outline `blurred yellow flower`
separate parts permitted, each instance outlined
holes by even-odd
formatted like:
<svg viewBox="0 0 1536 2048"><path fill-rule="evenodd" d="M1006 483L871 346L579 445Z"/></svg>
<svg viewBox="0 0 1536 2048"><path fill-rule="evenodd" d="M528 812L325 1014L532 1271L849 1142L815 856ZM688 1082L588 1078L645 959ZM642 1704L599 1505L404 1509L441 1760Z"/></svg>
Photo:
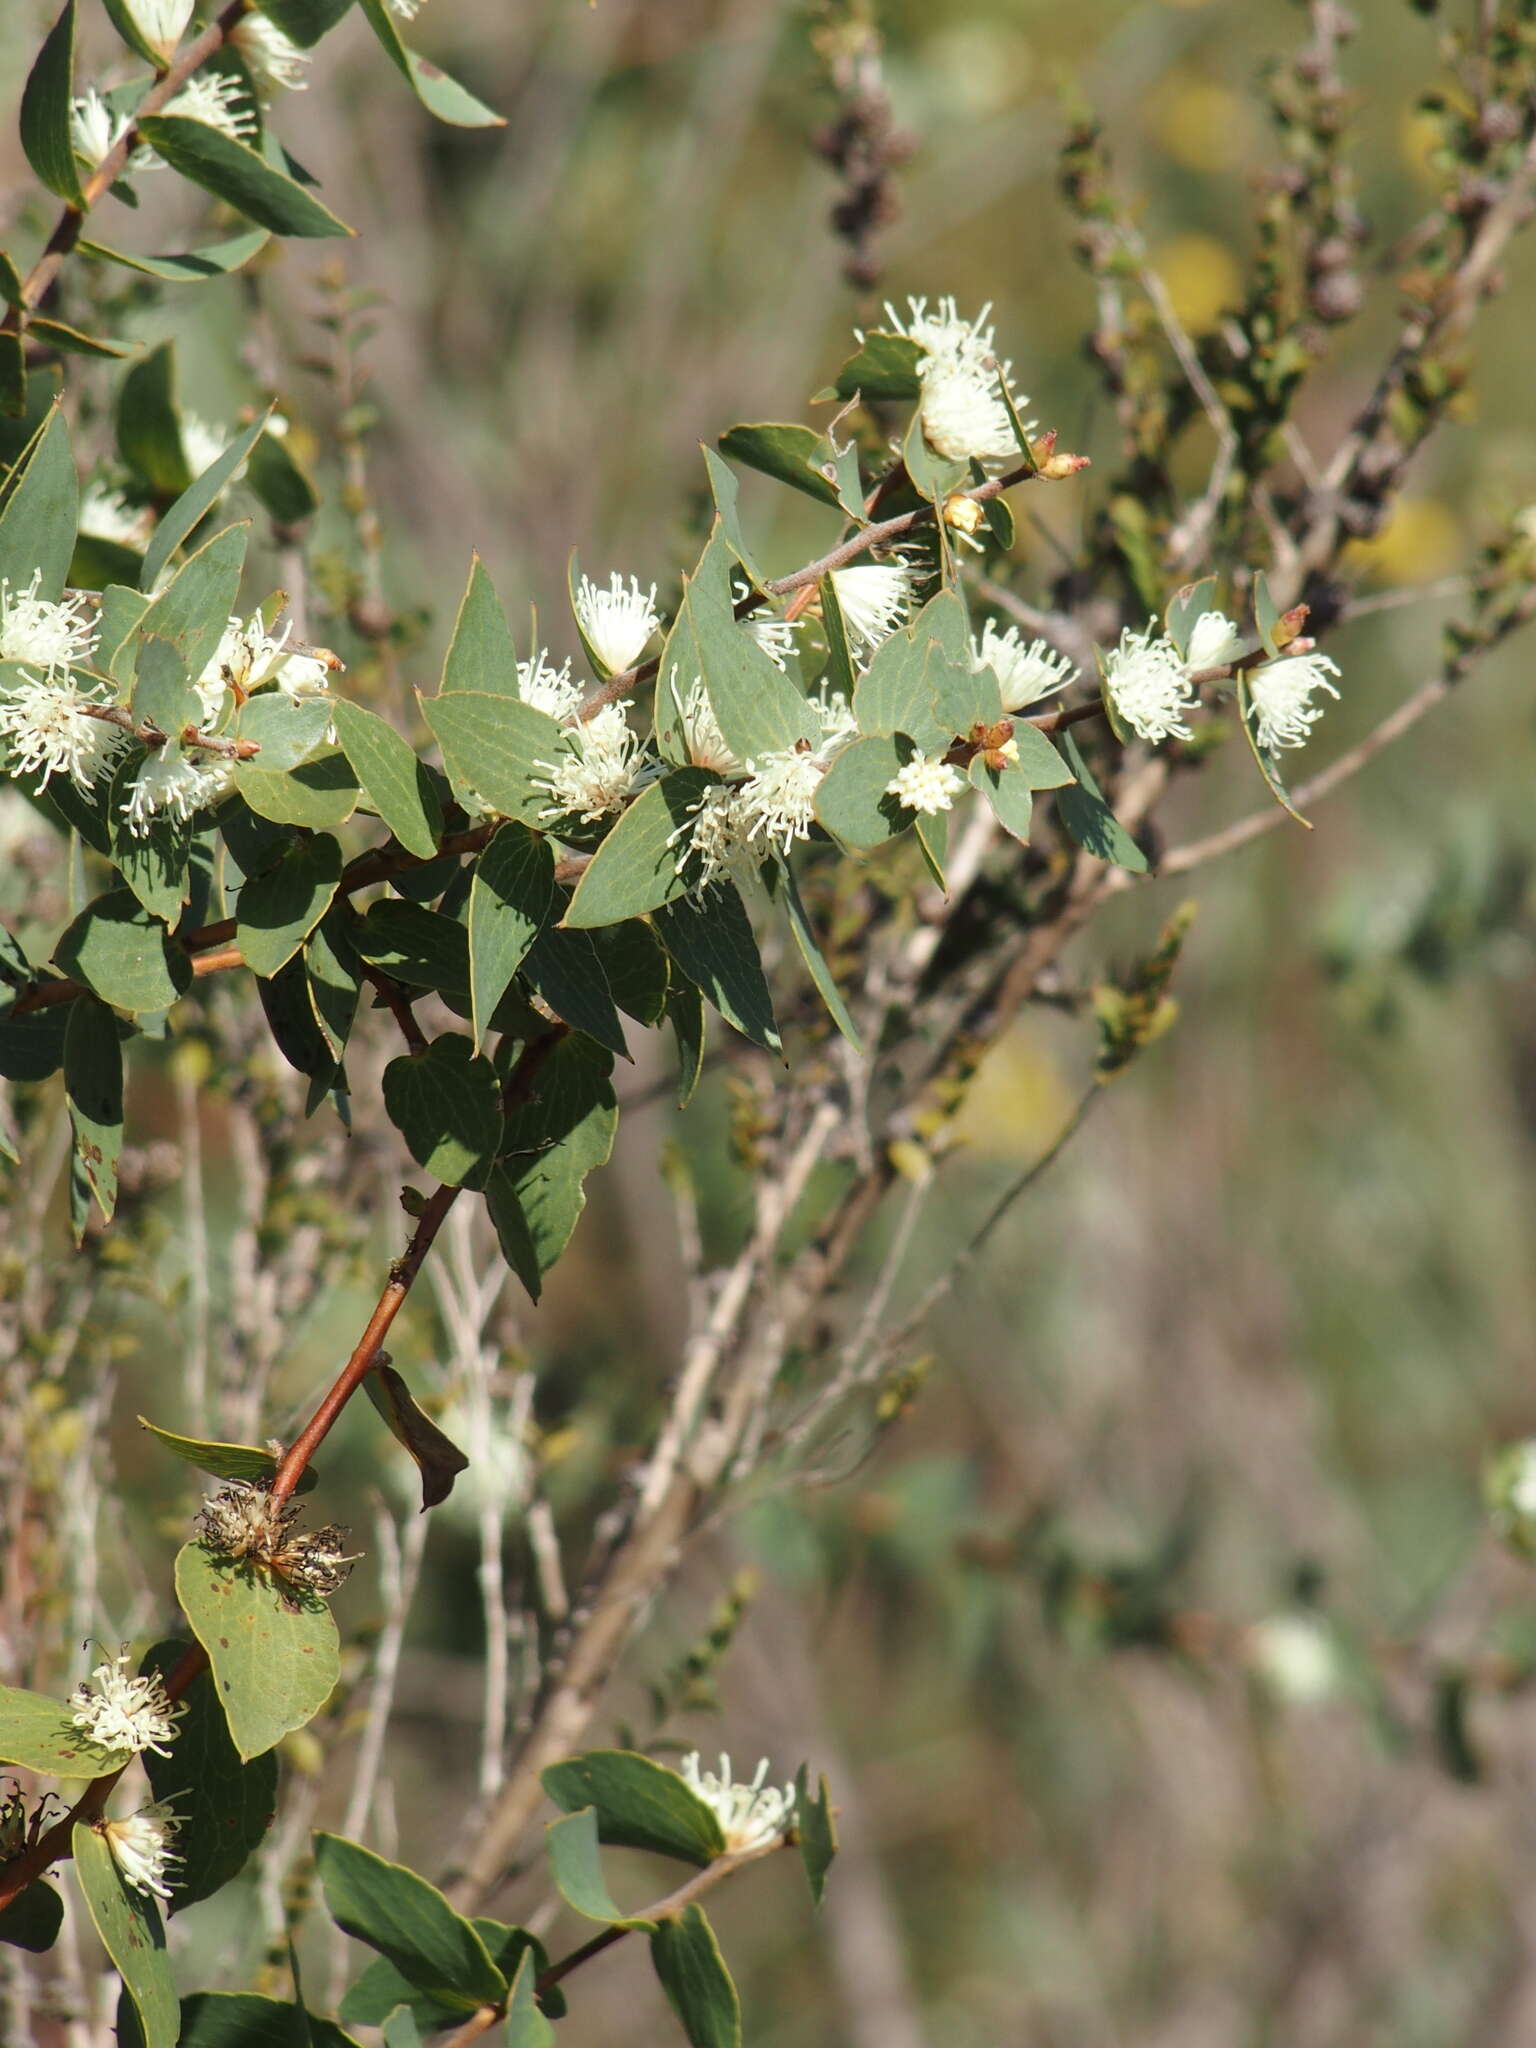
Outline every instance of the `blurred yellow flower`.
<svg viewBox="0 0 1536 2048"><path fill-rule="evenodd" d="M1161 275L1177 314L1186 326L1196 332L1208 330L1223 312L1237 303L1241 293L1241 272L1230 250L1213 236L1193 233L1175 237L1152 252L1152 267Z"/></svg>
<svg viewBox="0 0 1536 2048"><path fill-rule="evenodd" d="M954 1141L974 1155L1023 1163L1053 1141L1073 1105L1056 1063L1031 1036L1015 1031L994 1048L983 1061L952 1127Z"/></svg>
<svg viewBox="0 0 1536 2048"><path fill-rule="evenodd" d="M1175 77L1158 93L1151 113L1155 133L1169 154L1179 163L1199 171L1214 172L1228 169L1245 160L1251 138L1252 104L1218 83Z"/></svg>
<svg viewBox="0 0 1536 2048"><path fill-rule="evenodd" d="M1375 537L1352 544L1349 564L1356 570L1367 569L1385 582L1410 584L1438 576L1455 567L1465 552L1465 541L1460 525L1448 507L1436 498L1402 499L1388 522Z"/></svg>

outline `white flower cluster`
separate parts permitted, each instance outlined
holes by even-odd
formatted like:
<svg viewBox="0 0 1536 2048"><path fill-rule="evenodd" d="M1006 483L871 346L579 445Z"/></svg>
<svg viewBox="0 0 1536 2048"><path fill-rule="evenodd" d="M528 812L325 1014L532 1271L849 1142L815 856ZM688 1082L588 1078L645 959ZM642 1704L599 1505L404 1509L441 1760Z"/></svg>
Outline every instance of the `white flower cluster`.
<svg viewBox="0 0 1536 2048"><path fill-rule="evenodd" d="M1105 685L1117 716L1142 738L1155 743L1170 737L1191 737L1185 715L1198 701L1197 676L1238 663L1249 649L1239 628L1218 610L1197 617L1183 656L1152 619L1144 632L1123 631L1119 646L1104 657ZM1328 678L1340 675L1336 664L1327 656L1312 649L1261 663L1249 671L1249 690L1255 716L1255 738L1267 750L1304 745L1324 708L1311 702L1320 689L1336 699L1340 695Z"/></svg>
<svg viewBox="0 0 1536 2048"><path fill-rule="evenodd" d="M961 320L953 297L945 297L930 314L926 299L908 299L909 312L905 319L888 304L885 310L894 330L917 342L926 351L917 368L921 386L918 409L925 439L938 454L956 460L1007 462L1020 456L1019 441L1002 394L1011 376L1011 364L997 361L993 327L986 324L991 307L986 305L973 321ZM1027 435L1037 422L1020 421ZM1017 412L1029 403L1025 397L1014 404Z"/></svg>
<svg viewBox="0 0 1536 2048"><path fill-rule="evenodd" d="M1068 687L1080 673L1066 657L1051 649L1045 640L1037 638L1025 646L1016 625L1000 630L995 619L986 620L980 637L972 640L972 666L976 672L990 667L999 682L1003 711L1014 714Z"/></svg>
<svg viewBox="0 0 1536 2048"><path fill-rule="evenodd" d="M109 1656L69 1695L73 1721L95 1742L110 1750L149 1751L167 1758L171 1753L167 1745L175 1738L175 1721L186 1712L185 1704L170 1702L159 1674L128 1675L129 1647L123 1644L118 1653Z"/></svg>
<svg viewBox="0 0 1536 2048"><path fill-rule="evenodd" d="M572 818L591 823L620 808L639 784L644 766L644 744L628 723L628 701L605 705L567 733L559 760L534 764L545 772L534 781L548 791L553 802L540 814L549 821Z"/></svg>
<svg viewBox="0 0 1536 2048"><path fill-rule="evenodd" d="M771 1762L762 1758L750 1782L734 1782L730 1756L720 1755L718 1775L701 1769L699 1753L695 1752L681 1759L679 1774L700 1799L713 1810L719 1820L728 1854L764 1847L783 1838L796 1820L796 1795L793 1783L780 1788L766 1784Z"/></svg>

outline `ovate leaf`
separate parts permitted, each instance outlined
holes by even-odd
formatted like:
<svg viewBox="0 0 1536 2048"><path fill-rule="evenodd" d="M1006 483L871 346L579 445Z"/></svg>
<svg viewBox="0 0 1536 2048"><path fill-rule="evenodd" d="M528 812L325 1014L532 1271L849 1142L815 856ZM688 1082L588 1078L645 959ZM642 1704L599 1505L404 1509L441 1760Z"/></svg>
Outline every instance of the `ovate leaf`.
<svg viewBox="0 0 1536 2048"><path fill-rule="evenodd" d="M188 1543L177 1556L175 1574L178 1602L210 1661L217 1692L236 1750L245 1761L267 1752L289 1731L306 1725L325 1703L339 1678L339 1636L330 1608L318 1598L300 1599L269 1569L218 1557L199 1543Z"/></svg>
<svg viewBox="0 0 1536 2048"><path fill-rule="evenodd" d="M0 514L0 575L14 591L25 590L37 573L36 596L57 602L64 588L75 543L78 501L78 490L69 433L62 411L55 407L21 459L10 494Z"/></svg>
<svg viewBox="0 0 1536 2048"><path fill-rule="evenodd" d="M179 115L161 114L147 117L138 125L141 137L179 173L273 233L284 236L320 238L350 235L353 231L335 217L301 185L273 167L255 149L204 122Z"/></svg>
<svg viewBox="0 0 1536 2048"><path fill-rule="evenodd" d="M470 1040L458 1034L444 1034L420 1052L398 1057L385 1070L383 1088L386 1109L417 1162L438 1179L452 1185L477 1184L496 1156L502 1132L500 1088L490 1060L475 1054Z"/></svg>
<svg viewBox="0 0 1536 2048"><path fill-rule="evenodd" d="M742 2035L739 1997L703 1909L696 1904L685 1907L681 1913L660 1923L651 1938L652 1961L658 1978L683 2027L691 2048L740 2048Z"/></svg>
<svg viewBox="0 0 1536 2048"><path fill-rule="evenodd" d="M361 0L362 8L386 52L424 107L445 124L469 127L504 125L504 120L436 66L405 46L386 0Z"/></svg>
<svg viewBox="0 0 1536 2048"><path fill-rule="evenodd" d="M597 1749L547 1768L540 1777L545 1793L567 1814L590 1806L596 1815L600 1842L644 1849L705 1867L725 1852L726 1842L716 1815L678 1773L635 1751Z"/></svg>
<svg viewBox="0 0 1536 2048"><path fill-rule="evenodd" d="M154 1899L125 1883L102 1831L78 1822L71 1832L75 1872L93 1924L110 1959L118 1971L138 2019L145 2048L176 2048L180 2031L180 2014L160 1915Z"/></svg>
<svg viewBox="0 0 1536 2048"><path fill-rule="evenodd" d="M562 921L568 927L605 927L645 913L686 891L686 876L680 871L678 835L686 829L705 791L717 779L706 770L686 767L675 769L650 785L623 813L598 848L578 884Z"/></svg>
<svg viewBox="0 0 1536 2048"><path fill-rule="evenodd" d="M64 973L78 980L108 1004L137 1014L168 1009L192 982L192 966L185 951L139 904L129 890L120 889L97 898L68 927L55 949L54 958Z"/></svg>
<svg viewBox="0 0 1536 2048"><path fill-rule="evenodd" d="M402 847L424 860L434 856L442 830L442 813L435 785L409 743L380 716L341 697L330 703L339 742L367 798Z"/></svg>
<svg viewBox="0 0 1536 2048"><path fill-rule="evenodd" d="M119 1159L123 1136L123 1057L117 1020L109 1009L89 996L72 1003L65 1039L65 1083L74 1141L76 1169L98 1205L104 1222L112 1219L117 1196Z"/></svg>
<svg viewBox="0 0 1536 2048"><path fill-rule="evenodd" d="M23 94L20 115L21 141L31 167L47 189L76 207L82 203L82 193L71 133L71 114L76 16L75 0L68 0L45 40L31 70Z"/></svg>
<svg viewBox="0 0 1536 2048"><path fill-rule="evenodd" d="M468 933L472 1019L476 1045L482 1042L495 1009L552 912L555 900L554 856L547 840L515 820L502 825L476 862L469 898Z"/></svg>
<svg viewBox="0 0 1536 2048"><path fill-rule="evenodd" d="M331 1917L344 1932L382 1953L410 1983L465 2011L504 2001L509 1986L473 1925L453 1910L441 1893L416 1873L342 1837L320 1831L314 1836L316 1869Z"/></svg>
<svg viewBox="0 0 1536 2048"><path fill-rule="evenodd" d="M30 1691L0 1686L0 1761L41 1775L73 1780L104 1776L131 1762L132 1752L111 1750L91 1740L72 1719L70 1709L61 1701Z"/></svg>

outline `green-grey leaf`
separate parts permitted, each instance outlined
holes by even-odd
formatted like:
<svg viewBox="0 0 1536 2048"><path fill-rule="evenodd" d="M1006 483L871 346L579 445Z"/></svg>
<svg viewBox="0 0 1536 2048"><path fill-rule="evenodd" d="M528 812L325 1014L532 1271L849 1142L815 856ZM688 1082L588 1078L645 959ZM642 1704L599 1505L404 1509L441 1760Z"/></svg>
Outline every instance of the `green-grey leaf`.
<svg viewBox="0 0 1536 2048"><path fill-rule="evenodd" d="M792 931L803 959L836 1027L857 1054L863 1054L863 1043L842 995L833 977L813 931L793 872L786 866L781 872L781 887Z"/></svg>
<svg viewBox="0 0 1536 2048"><path fill-rule="evenodd" d="M340 844L329 834L294 840L273 866L245 882L238 899L237 943L246 962L256 974L269 978L294 956L330 906L339 884L343 865Z"/></svg>
<svg viewBox="0 0 1536 2048"><path fill-rule="evenodd" d="M248 521L225 527L185 560L162 594L151 602L138 625L141 638L156 637L172 644L181 653L187 675L197 678L213 658L234 608L249 535Z"/></svg>
<svg viewBox="0 0 1536 2048"><path fill-rule="evenodd" d="M432 858L442 833L442 813L435 785L409 743L379 715L339 697L330 706L340 744L368 800L401 845L423 860Z"/></svg>
<svg viewBox="0 0 1536 2048"><path fill-rule="evenodd" d="M42 1879L36 1879L0 1912L0 1943L20 1948L33 1953L44 1953L53 1947L62 1926L63 1900L58 1891Z"/></svg>
<svg viewBox="0 0 1536 2048"><path fill-rule="evenodd" d="M314 1836L316 1869L331 1917L344 1932L383 1954L413 1985L467 2011L504 2001L509 1986L473 1925L454 1911L442 1894L416 1873L340 1836L318 1831Z"/></svg>
<svg viewBox="0 0 1536 2048"><path fill-rule="evenodd" d="M322 745L335 707L326 695L293 699L279 688L252 695L241 708L233 730L237 738L254 743L261 749L256 761L262 772L289 771L308 761Z"/></svg>
<svg viewBox="0 0 1536 2048"><path fill-rule="evenodd" d="M478 1179L496 1157L502 1133L500 1089L490 1060L475 1054L470 1039L450 1032L439 1037L419 1053L404 1055L388 1064L383 1077L384 1106L417 1162L441 1181L458 1186Z"/></svg>
<svg viewBox="0 0 1536 2048"><path fill-rule="evenodd" d="M550 915L555 901L554 855L548 841L514 820L501 826L476 863L470 890L468 920L470 987L475 1044L482 1042L494 1011Z"/></svg>
<svg viewBox="0 0 1536 2048"><path fill-rule="evenodd" d="M713 886L701 899L682 898L657 908L652 920L670 955L684 974L734 1027L763 1048L777 1052L781 1045L768 986L749 918L737 892L729 883Z"/></svg>
<svg viewBox="0 0 1536 2048"><path fill-rule="evenodd" d="M132 1751L109 1749L90 1739L72 1719L68 1707L58 1700L28 1690L0 1687L0 1761L41 1775L73 1780L101 1777L125 1766L132 1759Z"/></svg>
<svg viewBox="0 0 1536 2048"><path fill-rule="evenodd" d="M874 734L852 742L838 751L815 793L816 818L843 845L858 852L875 848L906 829L912 820L895 797L888 793L888 786L911 753L911 746L891 734Z"/></svg>
<svg viewBox="0 0 1536 2048"><path fill-rule="evenodd" d="M140 138L164 157L174 170L272 232L284 236L320 238L350 235L353 231L333 215L301 185L274 168L256 150L204 122L179 115L163 114L146 117L139 125Z"/></svg>
<svg viewBox="0 0 1536 2048"><path fill-rule="evenodd" d="M1146 873L1148 864L1145 855L1110 810L1070 730L1063 730L1059 737L1062 751L1075 776L1075 785L1058 790L1055 799L1059 817L1072 839L1084 850L1098 858L1137 873Z"/></svg>
<svg viewBox="0 0 1536 2048"><path fill-rule="evenodd" d="M277 1757L270 1752L245 1762L235 1750L210 1672L204 1669L180 1695L187 1711L177 1719L175 1737L167 1756L146 1750L142 1758L154 1798L171 1802L180 1820L176 1841L179 1862L170 1868L170 1914L213 1894L235 1877L263 1838L275 1812L278 1776ZM190 1646L174 1639L155 1645L141 1661L140 1672L170 1675Z"/></svg>
<svg viewBox="0 0 1536 2048"><path fill-rule="evenodd" d="M75 0L68 0L45 40L29 74L23 94L20 113L21 140L30 165L47 189L74 206L81 206L82 194L71 131L76 13Z"/></svg>
<svg viewBox="0 0 1536 2048"><path fill-rule="evenodd" d="M124 461L158 493L180 494L191 482L182 446L175 394L176 369L173 343L164 342L126 372L119 389L116 413L117 444Z"/></svg>
<svg viewBox="0 0 1536 2048"><path fill-rule="evenodd" d="M730 551L754 587L762 591L768 579L765 571L759 564L744 535L739 514L739 484L733 471L713 450L703 447L706 470L717 515L718 530Z"/></svg>
<svg viewBox="0 0 1536 2048"><path fill-rule="evenodd" d="M645 913L686 891L686 877L679 872L678 834L686 828L703 795L717 778L706 770L686 767L675 769L647 787L623 813L597 849L576 888L562 920L566 928L609 926Z"/></svg>
<svg viewBox="0 0 1536 2048"><path fill-rule="evenodd" d="M999 822L1009 834L1024 843L1028 842L1032 818L1033 796L1030 776L1019 767L1010 765L999 770L989 767L980 754L970 763L969 776L972 785L985 795Z"/></svg>
<svg viewBox="0 0 1536 2048"><path fill-rule="evenodd" d="M423 714L439 745L448 774L458 793L479 798L498 814L538 826L552 801L545 783L550 765L559 759L562 728L549 714L512 696L457 688L421 701Z"/></svg>
<svg viewBox="0 0 1536 2048"><path fill-rule="evenodd" d="M135 664L135 680L129 706L136 723L150 726L172 739L201 716L201 704L180 651L170 640L146 632L141 638Z"/></svg>
<svg viewBox="0 0 1536 2048"><path fill-rule="evenodd" d="M274 772L264 768L260 759L236 763L236 787L253 811L270 821L317 830L336 830L351 817L361 793L345 757L338 748L322 752L291 770Z"/></svg>
<svg viewBox="0 0 1536 2048"><path fill-rule="evenodd" d="M845 362L830 395L845 399L860 396L866 399L915 400L922 390L917 368L925 353L920 344L904 336L876 330L867 332L858 351Z"/></svg>
<svg viewBox="0 0 1536 2048"><path fill-rule="evenodd" d="M470 990L469 937L464 925L454 918L412 902L386 898L372 904L363 919L349 929L357 955L401 982L464 997Z"/></svg>
<svg viewBox="0 0 1536 2048"><path fill-rule="evenodd" d="M518 698L517 653L509 627L490 578L479 556L474 555L447 655L440 685L442 694L465 691Z"/></svg>
<svg viewBox="0 0 1536 2048"><path fill-rule="evenodd" d="M36 596L55 603L62 594L75 544L78 504L78 490L68 428L61 410L55 407L19 462L9 496L0 515L0 577L15 591L28 588L35 572L38 576Z"/></svg>
<svg viewBox="0 0 1536 2048"><path fill-rule="evenodd" d="M191 984L193 967L184 949L140 905L130 891L120 888L95 899L68 927L55 948L54 959L64 973L78 980L112 1007L143 1014L167 1009Z"/></svg>
<svg viewBox="0 0 1536 2048"><path fill-rule="evenodd" d="M214 506L263 433L265 417L247 428L201 473L162 515L144 555L139 588L151 592L175 551Z"/></svg>
<svg viewBox="0 0 1536 2048"><path fill-rule="evenodd" d="M716 1815L678 1773L637 1752L625 1750L593 1750L545 1769L540 1781L549 1798L567 1814L589 1806L596 1814L600 1842L645 1849L705 1867L726 1851L725 1838Z"/></svg>
<svg viewBox="0 0 1536 2048"><path fill-rule="evenodd" d="M503 126L504 120L436 66L409 49L402 41L386 0L361 0L361 5L385 51L427 110L446 124L466 127Z"/></svg>
<svg viewBox="0 0 1536 2048"><path fill-rule="evenodd" d="M82 238L76 245L78 252L172 283L199 283L237 271L250 261L272 239L267 229L252 229L230 239L182 254L147 255L117 250L97 241Z"/></svg>
<svg viewBox="0 0 1536 2048"><path fill-rule="evenodd" d="M652 1960L658 1978L681 2023L691 2048L741 2048L741 2013L739 1997L703 1908L693 1903L676 1916L662 1921L651 1937Z"/></svg>
<svg viewBox="0 0 1536 2048"><path fill-rule="evenodd" d="M808 426L798 423L767 422L736 425L719 437L719 449L727 457L773 477L825 503L844 509L837 484L823 472L830 457L825 438Z"/></svg>
<svg viewBox="0 0 1536 2048"><path fill-rule="evenodd" d="M104 1948L120 1974L137 2016L145 2048L176 2048L180 2031L180 2016L161 1919L154 1899L125 1884L104 1835L88 1824L76 1823L71 1836L76 1875L91 1918Z"/></svg>
<svg viewBox="0 0 1536 2048"><path fill-rule="evenodd" d="M556 1016L576 1030L585 1033L619 1057L629 1058L624 1028L600 958L589 932L554 927L543 930L529 949L522 966L523 975Z"/></svg>
<svg viewBox="0 0 1536 2048"><path fill-rule="evenodd" d="M110 1221L116 1205L119 1161L123 1136L123 1060L117 1020L109 1009L91 997L81 997L71 1005L65 1040L65 1083L74 1142L76 1167L95 1199L104 1221Z"/></svg>
<svg viewBox="0 0 1536 2048"><path fill-rule="evenodd" d="M266 1752L292 1730L306 1725L325 1703L340 1676L339 1637L330 1608L318 1598L296 1599L268 1569L217 1557L200 1543L187 1543L178 1554L175 1567L177 1598L195 1635L207 1653L232 1740L241 1757L247 1761Z"/></svg>
<svg viewBox="0 0 1536 2048"><path fill-rule="evenodd" d="M162 1428L141 1415L136 1418L140 1425L178 1458L217 1478L251 1484L269 1482L275 1475L278 1460L270 1450L251 1446L190 1438ZM302 1494L314 1487L318 1475L311 1465L300 1478L296 1492Z"/></svg>
<svg viewBox="0 0 1536 2048"><path fill-rule="evenodd" d="M252 1993L201 1992L182 2000L180 2048L360 2048L358 2043L336 2023L294 2006Z"/></svg>
<svg viewBox="0 0 1536 2048"><path fill-rule="evenodd" d="M587 1174L608 1161L619 1117L611 1080L612 1056L588 1038L573 1036L562 1040L544 1061L531 1095L508 1111L503 1141L504 1159L488 1189L488 1203L510 1265L536 1298L538 1277L555 1263L570 1240L584 1205L583 1183ZM503 1216L508 1196L514 1199L535 1268L531 1279L522 1262L516 1222Z"/></svg>
<svg viewBox="0 0 1536 2048"><path fill-rule="evenodd" d="M838 1846L828 1784L825 1775L819 1776L816 1797L811 1799L808 1766L802 1765L797 1775L796 1788L795 1833L813 1900L819 1906L824 1893L827 1873Z"/></svg>
<svg viewBox="0 0 1536 2048"><path fill-rule="evenodd" d="M602 1871L597 1814L587 1807L548 1825L545 1835L546 1853L554 1885L568 1904L585 1918L636 1929L649 1929L651 1922L625 1915L611 1897Z"/></svg>

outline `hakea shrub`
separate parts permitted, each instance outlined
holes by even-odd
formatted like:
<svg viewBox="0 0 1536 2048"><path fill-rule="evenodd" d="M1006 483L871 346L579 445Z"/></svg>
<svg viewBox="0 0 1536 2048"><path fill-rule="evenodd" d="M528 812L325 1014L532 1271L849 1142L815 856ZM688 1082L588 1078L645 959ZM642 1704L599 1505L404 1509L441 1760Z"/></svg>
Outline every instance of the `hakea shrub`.
<svg viewBox="0 0 1536 2048"><path fill-rule="evenodd" d="M320 1109L350 1113L348 1054L379 1012L404 1045L382 1074L383 1109L432 1191L406 1190L412 1230L343 1373L289 1444L221 1443L152 1423L157 1445L216 1480L175 1559L177 1631L135 1658L124 1645L73 1687L0 1689L0 1759L29 1779L0 1808L0 1940L46 1955L63 1913L49 1870L66 1859L123 1988L123 2041L345 2040L348 2025L547 2042L572 1971L628 1932L642 1934L690 2041L739 2039L737 1997L698 1899L748 1861L796 1845L818 1899L835 1845L826 1782L663 1765L635 1749L566 1754L611 1664L546 1720L531 1769L562 1816L547 1829L548 1872L562 1899L603 1931L556 1962L529 1929L475 1916L514 1861L525 1807L495 1803L463 1869L442 1888L342 1835L316 1834L312 1869L336 1927L377 1952L328 2020L291 1998L179 1987L160 1919L236 1880L275 1811L278 1745L321 1715L342 1674L333 1598L357 1555L337 1525L302 1526L312 1458L353 1393L365 1390L420 1471L424 1507L440 1504L467 1463L381 1347L453 1204L482 1203L506 1264L534 1300L577 1225L586 1177L608 1159L618 1107L610 1078L634 1025L669 1029L686 1102L713 1029L778 1056L786 1001L818 1074L751 1252L770 1267L789 1219L875 1035L938 986L931 1064L812 1245L823 1289L891 1180L932 1174L949 1105L1071 929L1157 856L1150 797L1234 727L1276 817L1294 807L1287 779L1343 681L1311 626L1341 534L1315 506L1314 582L1279 573L1224 482L1177 519L1166 478L1151 483L1161 556L1122 502L1078 613L998 600L1017 494L1075 490L1087 463L1031 418L987 310L916 297L855 334L815 424L743 423L706 453L709 527L676 593L571 565L569 607L581 665L516 640L484 563L473 562L418 747L356 690L343 658L298 633L281 592L250 587L248 500L291 537L317 500L273 407L227 431L177 407L169 342L112 374L119 466L85 463L51 362L114 352L55 317L65 264L120 265L178 284L239 268L271 239L345 233L266 125L346 0L238 0L197 23L190 0L104 0L137 75L83 84L73 75L77 0L67 1L24 90L21 138L63 220L25 275L10 261L0 364L7 470L0 502L0 737L10 789L70 852L69 905L0 931L0 1072L69 1120L71 1222L88 1253L125 1198L125 1078L224 977L249 976L266 1034ZM702 1506L761 1448L775 1374L739 1381L716 1417L704 1395L732 1331L725 1320L701 1338L634 1508L653 1593ZM147 176L182 178L242 216L242 234L179 259L117 253L80 232L95 206ZM1183 916L1122 986L1096 990L1099 1087L1166 1028ZM770 574L737 498L744 469L814 501L827 522L824 552L788 574ZM1527 614L1518 533L1495 545L1440 693ZM1306 1616L1275 1616L1249 1650L1277 1694L1315 1699L1334 1681L1328 1634ZM433 114L473 128L496 117L400 39L410 0L361 0L382 50ZM606 1843L653 1850L695 1873L639 1914L614 1904L600 1860ZM1068 172L1092 268L1120 234L1091 135L1074 137ZM964 922L938 970L945 886L970 890L988 858L1004 915ZM876 977L838 912L873 877L860 933L897 933ZM1222 457L1263 462L1247 416ZM1507 1518L1527 1515L1523 1469L1498 1495ZM879 1375L830 1379L828 1400Z"/></svg>

